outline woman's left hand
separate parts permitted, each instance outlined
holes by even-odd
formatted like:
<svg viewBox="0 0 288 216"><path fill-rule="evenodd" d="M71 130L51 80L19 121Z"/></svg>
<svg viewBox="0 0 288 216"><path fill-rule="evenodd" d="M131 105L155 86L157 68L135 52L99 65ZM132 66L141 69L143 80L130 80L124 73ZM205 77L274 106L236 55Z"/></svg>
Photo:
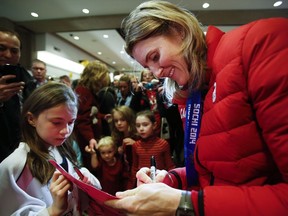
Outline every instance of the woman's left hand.
<svg viewBox="0 0 288 216"><path fill-rule="evenodd" d="M105 204L113 208L117 209L126 213L130 216L145 216L149 215L166 216L174 216L180 200L181 195L181 191L170 187L162 183L155 183L151 184L144 184L134 189L121 192L117 192L116 195L119 199L106 201Z"/></svg>

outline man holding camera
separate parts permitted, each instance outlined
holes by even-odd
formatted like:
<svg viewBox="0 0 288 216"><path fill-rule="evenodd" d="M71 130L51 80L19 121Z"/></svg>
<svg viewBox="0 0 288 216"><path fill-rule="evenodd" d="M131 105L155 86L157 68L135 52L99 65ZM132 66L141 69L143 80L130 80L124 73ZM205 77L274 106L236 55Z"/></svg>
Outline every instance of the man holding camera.
<svg viewBox="0 0 288 216"><path fill-rule="evenodd" d="M31 79L31 75L23 68L18 66L21 54L21 45L20 36L16 32L6 29L0 28L0 67L1 71L0 78L0 162L8 156L18 146L20 139L20 129L19 124L21 108L21 94L24 88L25 82ZM17 72L13 73L13 67Z"/></svg>

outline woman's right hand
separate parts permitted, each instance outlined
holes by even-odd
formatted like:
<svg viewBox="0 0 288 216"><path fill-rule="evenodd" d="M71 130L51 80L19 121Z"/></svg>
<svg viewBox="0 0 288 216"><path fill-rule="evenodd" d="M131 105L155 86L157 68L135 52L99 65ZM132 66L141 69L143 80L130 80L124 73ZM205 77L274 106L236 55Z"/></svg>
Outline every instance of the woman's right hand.
<svg viewBox="0 0 288 216"><path fill-rule="evenodd" d="M139 186L143 184L147 184L152 183L152 179L150 177L150 168L146 167L142 167L136 174L137 182L137 186ZM155 177L156 182L163 182L163 180L167 174L168 172L165 170L156 170L156 179Z"/></svg>

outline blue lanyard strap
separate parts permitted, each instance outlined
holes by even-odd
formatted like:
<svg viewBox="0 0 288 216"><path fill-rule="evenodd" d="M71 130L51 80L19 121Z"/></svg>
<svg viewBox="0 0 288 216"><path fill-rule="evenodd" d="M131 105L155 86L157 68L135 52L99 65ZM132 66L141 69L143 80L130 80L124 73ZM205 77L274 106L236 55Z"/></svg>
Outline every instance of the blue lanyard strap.
<svg viewBox="0 0 288 216"><path fill-rule="evenodd" d="M197 138L198 140L200 130L201 116L201 94L198 90L197 92L192 92L190 96L187 100L186 107L186 121L184 135L185 135L184 142L184 153L185 159L186 175L188 187L190 187L198 184L198 175L194 165L194 154L196 143Z"/></svg>

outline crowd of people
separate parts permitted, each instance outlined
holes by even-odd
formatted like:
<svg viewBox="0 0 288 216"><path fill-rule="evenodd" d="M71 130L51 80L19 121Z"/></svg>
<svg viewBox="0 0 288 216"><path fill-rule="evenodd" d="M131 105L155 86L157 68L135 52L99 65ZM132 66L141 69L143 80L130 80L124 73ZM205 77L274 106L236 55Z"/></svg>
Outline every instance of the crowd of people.
<svg viewBox="0 0 288 216"><path fill-rule="evenodd" d="M0 215L70 215L105 215L105 208L88 202L86 197L47 161L53 159L75 178L117 197L102 204L128 215L188 215L192 216L229 215L288 215L288 150L286 142L287 136L288 115L285 108L288 103L286 58L288 54L288 21L284 18L271 18L252 22L226 33L211 26L205 36L199 22L191 12L166 1L145 1L133 10L122 22L126 52L145 68L139 77L134 74L115 74L114 79L110 81L110 73L106 64L97 60L88 62L77 82L73 82L68 75L64 75L53 81L47 79L46 62L36 59L31 62L31 74L18 64L21 54L21 40L16 32L0 28L0 183ZM151 177L151 156L157 168L155 176ZM84 179L75 171L75 167L81 169ZM7 64L12 65L15 72L8 71Z"/></svg>
<svg viewBox="0 0 288 216"><path fill-rule="evenodd" d="M1 160L0 171L6 174L0 177L4 182L0 190L0 197L4 196L8 190L12 198L30 196L38 200L36 203L29 205L30 199L24 199L6 208L1 208L1 214L21 214L28 212L46 213L51 214L55 212L80 214L76 207L72 207L74 203L83 204L77 201L79 194L76 190L70 193L72 186L67 180L58 173L54 173L55 169L44 161L52 158L64 167L73 176L77 176L71 166L83 167L80 169L90 181L86 181L112 195L119 191L135 188L136 184L135 174L141 167L150 165L149 157L154 156L160 169L169 169L175 167L168 139L160 139L161 119L166 116L160 116L160 103L156 101L156 96L160 99L158 87L162 91L160 81L149 71L143 70L140 77L129 74L116 75L114 80L110 81L110 73L106 64L98 60L87 62L80 77L74 87L69 76L64 75L54 80L48 80L46 63L38 59L34 59L31 63L30 73L25 69L21 67L22 77L28 77L17 82L7 82L15 76L1 74L0 81L1 122L7 122L11 125L1 124L3 128L0 133L3 138L1 142ZM0 32L0 45L5 46L7 50L0 50L2 65L13 64L20 68L19 62L21 42L17 33L3 28ZM145 121L137 124L141 116L137 115L140 111ZM9 121L10 113L18 118L13 121ZM8 185L17 184L17 187L12 189ZM56 189L60 189L64 192L58 195ZM40 190L40 194L33 192L35 188ZM85 206L82 210L87 212L91 211ZM65 204L64 197L68 197L69 202ZM15 160L21 154L21 161ZM8 138L15 139L8 142ZM13 98L13 103L9 105ZM49 189L51 193L48 197Z"/></svg>

